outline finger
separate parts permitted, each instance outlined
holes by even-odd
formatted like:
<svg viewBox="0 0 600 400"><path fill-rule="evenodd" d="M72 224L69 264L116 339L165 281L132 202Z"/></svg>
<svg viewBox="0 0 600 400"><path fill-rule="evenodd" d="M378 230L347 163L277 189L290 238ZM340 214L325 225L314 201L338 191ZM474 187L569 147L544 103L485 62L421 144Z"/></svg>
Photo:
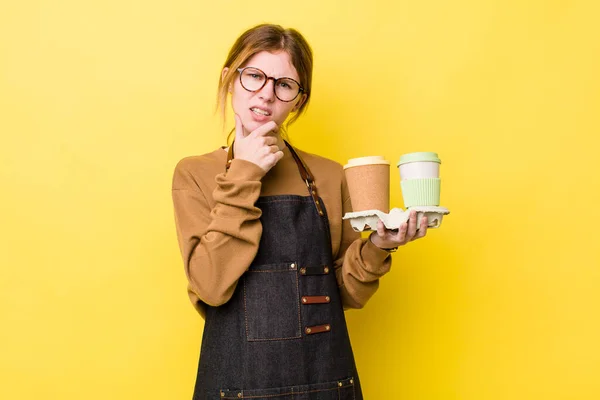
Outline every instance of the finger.
<svg viewBox="0 0 600 400"><path fill-rule="evenodd" d="M404 244L404 243L406 239L406 235L408 227L408 226L407 222L403 222L405 223L402 223L399 229L397 236L397 240L400 244Z"/></svg>
<svg viewBox="0 0 600 400"><path fill-rule="evenodd" d="M377 223L377 225L376 230L378 235L383 238L385 235L385 227L383 221L379 220Z"/></svg>
<svg viewBox="0 0 600 400"><path fill-rule="evenodd" d="M276 164L283 158L284 154L282 151L278 151L275 153L273 153L274 160L272 164L273 167Z"/></svg>
<svg viewBox="0 0 600 400"><path fill-rule="evenodd" d="M260 147L257 151L258 154L264 156L262 157L267 157L280 151L280 150L276 145L272 145L270 146L264 146Z"/></svg>
<svg viewBox="0 0 600 400"><path fill-rule="evenodd" d="M269 146L275 145L278 143L278 139L276 137L272 136L265 136L261 138L263 144Z"/></svg>
<svg viewBox="0 0 600 400"><path fill-rule="evenodd" d="M244 129L241 118L238 114L234 114L235 122L235 134L236 132L235 138L238 139L243 139L244 137Z"/></svg>
<svg viewBox="0 0 600 400"><path fill-rule="evenodd" d="M408 223L407 239L410 240L415 236L417 228L417 223L416 210L415 212L414 210L410 212L410 215Z"/></svg>
<svg viewBox="0 0 600 400"><path fill-rule="evenodd" d="M282 151L278 151L278 152L267 155L263 160L262 168L267 172L275 166L283 157L283 153Z"/></svg>
<svg viewBox="0 0 600 400"><path fill-rule="evenodd" d="M428 218L424 216L421 220L420 227L416 236L415 235L415 239L417 238L421 238L425 236L427 232L428 226Z"/></svg>
<svg viewBox="0 0 600 400"><path fill-rule="evenodd" d="M266 136L275 134L279 131L279 127L277 125L274 121L269 121L252 132L251 135L254 137Z"/></svg>

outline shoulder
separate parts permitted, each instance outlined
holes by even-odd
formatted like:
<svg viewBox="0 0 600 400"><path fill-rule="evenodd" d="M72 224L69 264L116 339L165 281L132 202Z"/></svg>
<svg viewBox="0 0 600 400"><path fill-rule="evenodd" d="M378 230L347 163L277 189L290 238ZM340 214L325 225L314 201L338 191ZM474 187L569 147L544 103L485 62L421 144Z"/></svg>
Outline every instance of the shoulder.
<svg viewBox="0 0 600 400"><path fill-rule="evenodd" d="M187 156L178 161L175 167L173 177L173 189L196 189L200 187L202 182L208 180L212 181L217 174L224 172L227 154L221 147L216 150L202 155Z"/></svg>
<svg viewBox="0 0 600 400"><path fill-rule="evenodd" d="M175 169L176 171L187 170L200 170L204 168L208 168L213 167L220 165L224 168L224 161L226 161L227 153L221 147L213 151L202 155L198 155L188 156L181 159L176 165Z"/></svg>
<svg viewBox="0 0 600 400"><path fill-rule="evenodd" d="M334 160L315 154L311 153L295 148L296 151L303 160L307 163L309 167L314 166L320 168L324 168L332 170L339 172L343 171L343 166L338 162Z"/></svg>
<svg viewBox="0 0 600 400"><path fill-rule="evenodd" d="M323 182L328 184L341 183L344 177L343 166L338 162L334 160L298 149L295 149L304 162L305 162L317 181Z"/></svg>

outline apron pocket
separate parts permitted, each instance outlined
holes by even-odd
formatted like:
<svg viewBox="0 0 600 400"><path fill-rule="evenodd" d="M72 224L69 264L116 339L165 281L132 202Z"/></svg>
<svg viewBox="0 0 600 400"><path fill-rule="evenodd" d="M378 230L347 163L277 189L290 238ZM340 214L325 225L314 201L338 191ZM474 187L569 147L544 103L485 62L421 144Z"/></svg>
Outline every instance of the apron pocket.
<svg viewBox="0 0 600 400"><path fill-rule="evenodd" d="M289 387L248 390L220 390L220 399L232 399L273 400L355 400L354 385L354 378L348 378L342 380L330 382Z"/></svg>
<svg viewBox="0 0 600 400"><path fill-rule="evenodd" d="M244 275L244 304L246 335L248 341L284 340L301 338L300 306L297 267L296 263L280 263L256 266L252 266Z"/></svg>

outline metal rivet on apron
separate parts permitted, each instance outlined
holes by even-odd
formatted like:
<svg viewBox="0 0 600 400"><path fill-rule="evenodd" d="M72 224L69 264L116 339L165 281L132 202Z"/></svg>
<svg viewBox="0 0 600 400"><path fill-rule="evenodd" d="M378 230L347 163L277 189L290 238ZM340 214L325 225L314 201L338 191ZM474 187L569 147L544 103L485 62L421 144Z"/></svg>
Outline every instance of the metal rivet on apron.
<svg viewBox="0 0 600 400"><path fill-rule="evenodd" d="M296 269L296 264L294 263L293 262L290 266L291 269L294 270Z"/></svg>
<svg viewBox="0 0 600 400"><path fill-rule="evenodd" d="M327 267L325 267L323 271L324 271L325 274L328 274L329 272L329 268Z"/></svg>
<svg viewBox="0 0 600 400"><path fill-rule="evenodd" d="M237 397L240 398L242 398L242 393L238 393Z"/></svg>
<svg viewBox="0 0 600 400"><path fill-rule="evenodd" d="M341 387L343 385L342 382L338 382L338 386Z"/></svg>
<svg viewBox="0 0 600 400"><path fill-rule="evenodd" d="M306 303L308 301L307 298L303 297L302 300L303 303Z"/></svg>
<svg viewBox="0 0 600 400"><path fill-rule="evenodd" d="M322 216L324 215L322 211L319 211L319 215Z"/></svg>
<svg viewBox="0 0 600 400"><path fill-rule="evenodd" d="M316 191L312 190L312 194L315 195L316 195Z"/></svg>
<svg viewBox="0 0 600 400"><path fill-rule="evenodd" d="M327 302L330 302L330 297L328 296L326 296L325 299Z"/></svg>
<svg viewBox="0 0 600 400"><path fill-rule="evenodd" d="M350 379L349 383L350 381L350 384L353 384L353 379Z"/></svg>
<svg viewBox="0 0 600 400"><path fill-rule="evenodd" d="M325 328L328 332L330 329L330 325L326 325Z"/></svg>
<svg viewBox="0 0 600 400"><path fill-rule="evenodd" d="M300 271L301 274L304 275L306 274L306 268L301 268Z"/></svg>
<svg viewBox="0 0 600 400"><path fill-rule="evenodd" d="M320 204L318 200L315 200L315 202L318 206Z"/></svg>
<svg viewBox="0 0 600 400"><path fill-rule="evenodd" d="M226 396L225 395L225 394L222 390L220 393L221 398L222 397Z"/></svg>
<svg viewBox="0 0 600 400"><path fill-rule="evenodd" d="M306 328L305 331L308 335L309 334L312 332L311 328Z"/></svg>

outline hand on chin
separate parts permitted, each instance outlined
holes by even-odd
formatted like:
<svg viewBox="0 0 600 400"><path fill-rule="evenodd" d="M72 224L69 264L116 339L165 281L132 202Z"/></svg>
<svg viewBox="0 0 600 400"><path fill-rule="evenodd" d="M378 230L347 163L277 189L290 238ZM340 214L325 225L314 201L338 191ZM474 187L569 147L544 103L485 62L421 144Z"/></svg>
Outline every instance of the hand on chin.
<svg viewBox="0 0 600 400"><path fill-rule="evenodd" d="M271 121L271 119L270 119L263 121L256 121L252 119L246 123L244 123L244 126L245 136L249 135L251 133L257 129ZM271 134L276 134L276 132L272 132Z"/></svg>
<svg viewBox="0 0 600 400"><path fill-rule="evenodd" d="M254 131L267 123L271 121L271 119L264 122L262 122L251 120L248 124L244 124L244 136L247 136ZM272 131L268 133L268 134L277 138L278 140L277 145L281 151L286 147L283 139L279 131ZM277 124L278 128L281 125Z"/></svg>

